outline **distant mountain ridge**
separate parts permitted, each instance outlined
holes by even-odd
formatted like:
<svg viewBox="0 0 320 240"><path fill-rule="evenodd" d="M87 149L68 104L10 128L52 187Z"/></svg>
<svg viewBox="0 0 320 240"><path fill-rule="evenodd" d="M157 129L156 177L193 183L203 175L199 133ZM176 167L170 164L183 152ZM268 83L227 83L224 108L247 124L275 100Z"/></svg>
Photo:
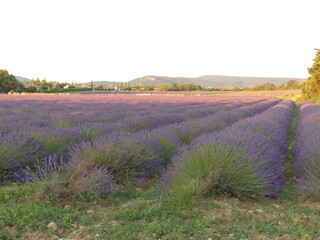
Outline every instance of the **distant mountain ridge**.
<svg viewBox="0 0 320 240"><path fill-rule="evenodd" d="M301 83L307 79L300 78L288 78L266 77L253 77L235 76L213 75L206 75L194 78L184 77L175 77L161 76L149 75L147 76L141 77L133 80L120 82L104 81L93 81L94 85L103 85L108 87L112 87L114 85L118 85L128 83L130 83L130 86L156 86L159 84L164 84L168 85L173 83L182 84L191 83L189 84L199 85L204 88L222 88L241 87L239 88L248 87L253 87L265 83L269 83L277 85L286 84L290 80L295 80ZM32 80L24 77L16 76L17 80L21 82L29 82ZM92 82L80 83L90 85Z"/></svg>
<svg viewBox="0 0 320 240"><path fill-rule="evenodd" d="M23 82L31 82L31 79L30 79L23 77L19 76L15 76L18 81Z"/></svg>
<svg viewBox="0 0 320 240"><path fill-rule="evenodd" d="M148 85L155 86L159 84L169 84L173 83L182 84L188 83L192 84L199 85L204 88L212 88L217 87L217 88L240 87L251 87L266 83L276 84L274 85L286 84L290 80L295 80L299 82L305 81L305 79L299 78L287 78L265 77L253 77L233 76L211 75L206 75L194 78L180 77L175 77L155 76L149 75L129 81L131 86L137 85L140 86L144 86Z"/></svg>

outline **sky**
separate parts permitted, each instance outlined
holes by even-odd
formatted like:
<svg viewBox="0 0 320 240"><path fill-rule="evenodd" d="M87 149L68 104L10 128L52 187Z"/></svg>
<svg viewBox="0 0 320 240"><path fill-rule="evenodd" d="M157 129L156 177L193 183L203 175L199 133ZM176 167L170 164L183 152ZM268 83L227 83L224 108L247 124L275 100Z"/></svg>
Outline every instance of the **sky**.
<svg viewBox="0 0 320 240"><path fill-rule="evenodd" d="M314 0L108 0L1 0L0 24L1 28L0 43L0 69L6 69L13 75L31 78L44 78L48 81L70 82L107 81L127 81L147 75L195 77L206 75L253 76L262 77L285 77L308 78L307 68L312 66L316 48L320 48L320 35L319 18L320 0Z"/></svg>

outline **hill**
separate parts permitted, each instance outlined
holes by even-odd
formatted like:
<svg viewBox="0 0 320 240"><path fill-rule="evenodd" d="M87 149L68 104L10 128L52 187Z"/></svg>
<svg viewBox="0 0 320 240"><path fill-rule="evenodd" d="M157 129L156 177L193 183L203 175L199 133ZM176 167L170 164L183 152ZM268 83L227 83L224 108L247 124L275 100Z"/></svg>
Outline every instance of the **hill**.
<svg viewBox="0 0 320 240"><path fill-rule="evenodd" d="M19 76L15 76L18 81L23 82L31 82L31 79L30 79L23 77Z"/></svg>
<svg viewBox="0 0 320 240"><path fill-rule="evenodd" d="M173 83L182 84L188 83L196 85L199 85L204 88L215 88L246 87L253 87L262 84L267 83L271 83L276 85L285 84L290 80L296 80L300 82L306 81L305 79L299 78L287 78L265 77L250 77L230 76L210 75L206 75L194 78L182 77L176 77L158 76L150 75L128 81L124 81L122 82L124 84L129 82L131 86L155 86L159 84L164 84L168 85ZM121 82L104 81L94 81L94 85L102 85L106 87L113 87L113 85L120 85ZM16 76L17 80L21 82L29 82L32 80L24 77ZM81 83L89 85L92 82Z"/></svg>
<svg viewBox="0 0 320 240"><path fill-rule="evenodd" d="M195 78L177 77L173 77L155 76L149 75L151 76L146 76L129 81L132 87L134 85L143 86L148 85L155 86L159 84L168 84L175 83L180 84L189 83L193 84L198 85L205 88L216 87L222 88L235 87L252 87L261 84L266 83L270 83L278 85L282 84L286 84L290 80L296 80L300 82L306 81L305 79L297 78L286 78L264 77L250 77L230 76L208 75L202 76Z"/></svg>

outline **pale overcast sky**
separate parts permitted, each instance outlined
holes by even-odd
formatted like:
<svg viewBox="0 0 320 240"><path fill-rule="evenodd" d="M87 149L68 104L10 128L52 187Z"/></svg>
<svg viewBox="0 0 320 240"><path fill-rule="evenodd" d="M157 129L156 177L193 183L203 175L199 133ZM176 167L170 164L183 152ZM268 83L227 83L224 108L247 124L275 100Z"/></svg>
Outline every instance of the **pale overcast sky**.
<svg viewBox="0 0 320 240"><path fill-rule="evenodd" d="M320 48L320 23L319 18L320 0L170 0L27 0L0 0L1 12L0 17L1 31L0 42L1 46L0 61L0 69L5 69L15 75L30 78L45 78L49 81L76 81L81 82L93 80L125 81L146 75L177 76L193 77L208 75L258 76L277 77L300 77L305 79L308 75L307 68L312 65L315 54L314 48Z"/></svg>

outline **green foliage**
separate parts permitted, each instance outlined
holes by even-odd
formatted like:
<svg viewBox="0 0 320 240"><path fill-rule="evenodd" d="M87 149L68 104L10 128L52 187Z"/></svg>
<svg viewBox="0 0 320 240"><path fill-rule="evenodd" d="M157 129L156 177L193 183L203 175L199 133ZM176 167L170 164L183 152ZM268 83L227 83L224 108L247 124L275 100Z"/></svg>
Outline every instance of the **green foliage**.
<svg viewBox="0 0 320 240"><path fill-rule="evenodd" d="M253 91L271 91L276 90L276 85L270 83L267 83L263 84L256 86L250 89Z"/></svg>
<svg viewBox="0 0 320 240"><path fill-rule="evenodd" d="M65 89L58 86L56 87L51 89L45 92L50 93L58 93L62 92L60 93L69 92L78 92L87 91L91 91L94 89L90 88L71 88Z"/></svg>
<svg viewBox="0 0 320 240"><path fill-rule="evenodd" d="M41 89L42 91L46 91L50 88L47 86L42 86Z"/></svg>
<svg viewBox="0 0 320 240"><path fill-rule="evenodd" d="M201 89L201 86L192 84L182 84L180 85L176 83L172 83L168 85L164 84L159 84L156 86L156 90L165 91L196 91Z"/></svg>
<svg viewBox="0 0 320 240"><path fill-rule="evenodd" d="M95 88L99 90L101 89L104 89L104 86L100 84L101 85L99 85Z"/></svg>
<svg viewBox="0 0 320 240"><path fill-rule="evenodd" d="M301 86L299 82L295 80L289 80L287 83L287 84L285 88L286 90L299 89L300 89Z"/></svg>
<svg viewBox="0 0 320 240"><path fill-rule="evenodd" d="M11 91L12 90L16 92L20 92L23 88L24 87L22 83L21 83L11 74L6 70L0 70L0 93L7 93Z"/></svg>
<svg viewBox="0 0 320 240"><path fill-rule="evenodd" d="M302 89L303 97L306 99L308 99L316 101L320 98L320 49L314 49L316 50L316 54L313 65L311 68L308 68L308 71L310 75Z"/></svg>
<svg viewBox="0 0 320 240"><path fill-rule="evenodd" d="M239 88L241 87L225 88L205 88L200 90L207 91L267 91L286 90L290 90L299 89L303 86L298 81L294 80L290 80L286 83L288 84L274 85L276 84L267 83L261 84L250 88L248 87Z"/></svg>
<svg viewBox="0 0 320 240"><path fill-rule="evenodd" d="M37 79L33 79L32 78L31 83L35 85L40 85L41 83L40 79L38 78Z"/></svg>
<svg viewBox="0 0 320 240"><path fill-rule="evenodd" d="M25 91L31 93L36 93L37 91L37 87L33 86L31 86L27 88L26 87Z"/></svg>

